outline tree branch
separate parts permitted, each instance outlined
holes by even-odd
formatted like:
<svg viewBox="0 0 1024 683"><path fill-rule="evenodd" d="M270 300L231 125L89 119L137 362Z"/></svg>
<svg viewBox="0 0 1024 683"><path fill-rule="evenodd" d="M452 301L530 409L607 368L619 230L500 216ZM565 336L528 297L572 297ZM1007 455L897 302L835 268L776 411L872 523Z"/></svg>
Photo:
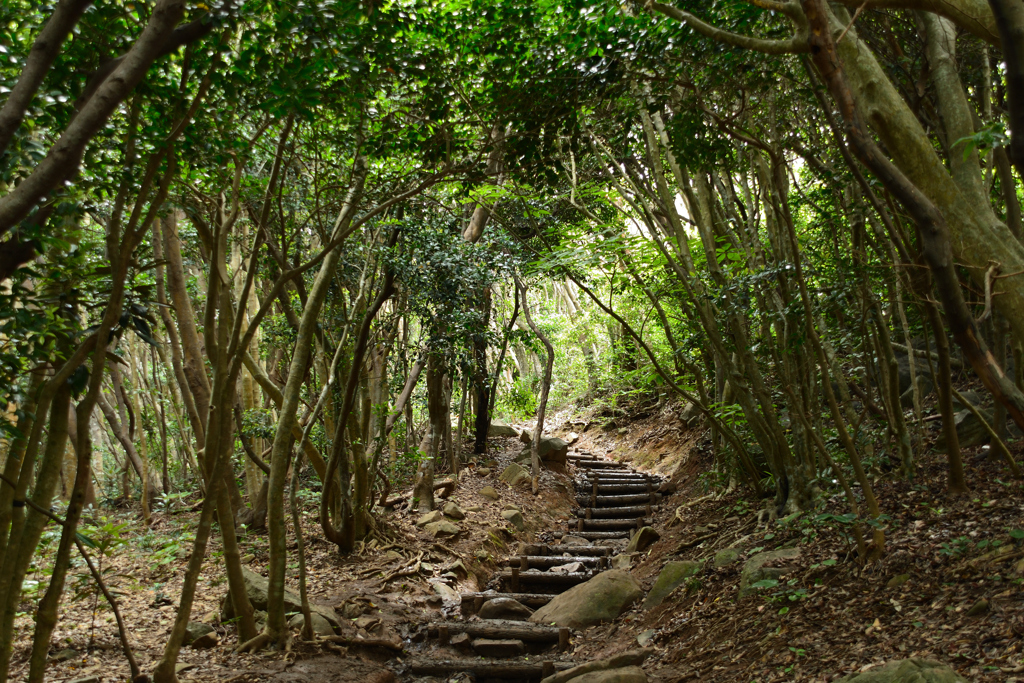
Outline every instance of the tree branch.
<svg viewBox="0 0 1024 683"><path fill-rule="evenodd" d="M737 47L774 55L807 53L810 49L807 39L807 32L802 20L797 13L785 12L797 25L797 30L792 38L785 40L769 40L733 33L716 27L705 22L688 12L653 0L648 0L647 7L686 24L708 38ZM784 6L789 10L789 2Z"/></svg>

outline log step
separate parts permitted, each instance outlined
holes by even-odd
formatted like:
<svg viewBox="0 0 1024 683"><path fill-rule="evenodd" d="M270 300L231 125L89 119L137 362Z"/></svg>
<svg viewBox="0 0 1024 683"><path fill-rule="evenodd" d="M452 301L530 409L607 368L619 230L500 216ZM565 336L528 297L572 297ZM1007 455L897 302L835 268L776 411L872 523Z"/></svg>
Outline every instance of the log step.
<svg viewBox="0 0 1024 683"><path fill-rule="evenodd" d="M510 558L505 561L506 566L518 566L522 571L530 568L547 569L557 566L578 562L585 565L587 569L604 568L607 562L606 557L584 556L567 557L556 555L541 556L537 555L522 555Z"/></svg>
<svg viewBox="0 0 1024 683"><path fill-rule="evenodd" d="M585 531L571 530L566 534L592 541L619 539L629 539L631 530L617 531Z"/></svg>
<svg viewBox="0 0 1024 683"><path fill-rule="evenodd" d="M428 635L437 636L447 630L449 635L464 633L473 638L520 640L525 642L548 643L556 643L568 639L569 629L565 627L555 627L508 620L481 620L466 622L435 622L428 625Z"/></svg>
<svg viewBox="0 0 1024 683"><path fill-rule="evenodd" d="M575 512L578 518L591 519L622 518L637 518L651 515L653 511L657 510L661 507L648 505L637 506L605 507L588 507L579 509Z"/></svg>
<svg viewBox="0 0 1024 683"><path fill-rule="evenodd" d="M657 489L648 483L635 484L633 483L598 483L596 486L597 490L596 495L623 494L629 494L650 493ZM577 493L594 493L592 485L588 487L584 486L577 486Z"/></svg>
<svg viewBox="0 0 1024 683"><path fill-rule="evenodd" d="M567 670L577 665L575 662L545 662L523 663L488 662L477 659L449 660L422 659L409 661L409 671L415 676L447 676L459 673L471 673L481 680L490 678L507 679L521 681L538 681L556 672Z"/></svg>
<svg viewBox="0 0 1024 683"><path fill-rule="evenodd" d="M611 554L611 549L605 546L563 545L533 545L531 544L522 546L523 554L534 555L561 555L565 553L569 553L576 556L588 556L592 557L607 556Z"/></svg>
<svg viewBox="0 0 1024 683"><path fill-rule="evenodd" d="M510 586L513 592L517 592L521 586L526 585L547 589L556 590L560 592L593 578L594 572L559 573L545 572L521 572L518 567L513 566L509 571L500 572L497 576L501 586Z"/></svg>
<svg viewBox="0 0 1024 683"><path fill-rule="evenodd" d="M555 596L550 594L526 593L466 593L461 595L462 601L462 610L463 616L467 616L467 611L474 613L478 612L485 602L498 598L511 598L531 608L541 607L551 601Z"/></svg>
<svg viewBox="0 0 1024 683"><path fill-rule="evenodd" d="M660 480L648 475L628 472L599 470L587 471L585 476L588 481L593 481L630 482L634 481L639 482L649 482L660 484Z"/></svg>
<svg viewBox="0 0 1024 683"><path fill-rule="evenodd" d="M617 495L598 495L593 501L591 496L583 496L577 495L577 503L582 507L605 507L628 506L642 504L659 500L662 494L655 492L653 493Z"/></svg>
<svg viewBox="0 0 1024 683"><path fill-rule="evenodd" d="M584 468L601 469L614 469L627 468L630 466L625 463L618 462L607 460L598 460L576 460L572 463Z"/></svg>
<svg viewBox="0 0 1024 683"><path fill-rule="evenodd" d="M569 532L578 531L619 530L626 530L638 528L652 524L649 519L642 518L629 518L625 519L577 519L575 523L569 522Z"/></svg>

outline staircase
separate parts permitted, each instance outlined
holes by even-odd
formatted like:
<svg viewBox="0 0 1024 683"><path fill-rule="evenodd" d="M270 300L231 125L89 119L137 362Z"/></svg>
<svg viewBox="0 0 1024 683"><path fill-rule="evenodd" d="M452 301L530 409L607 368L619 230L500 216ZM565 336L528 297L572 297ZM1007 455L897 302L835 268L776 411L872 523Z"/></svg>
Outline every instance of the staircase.
<svg viewBox="0 0 1024 683"><path fill-rule="evenodd" d="M577 509L564 530L556 530L551 536L556 542L520 545L520 553L501 560L502 569L491 579L492 590L461 594L461 621L434 622L427 626L427 636L437 644L432 657L409 660L407 672L415 676L451 676L463 673L473 674L476 681L495 680L537 681L583 663L572 661L569 651L572 629L530 623L525 612L515 619L485 618L507 606L518 609L508 599L534 610L550 602L557 595L612 567L612 559L641 527L650 525L652 513L658 509L660 478L635 471L627 465L596 456L586 451L569 451L568 460L575 475ZM454 649L461 654L448 658Z"/></svg>

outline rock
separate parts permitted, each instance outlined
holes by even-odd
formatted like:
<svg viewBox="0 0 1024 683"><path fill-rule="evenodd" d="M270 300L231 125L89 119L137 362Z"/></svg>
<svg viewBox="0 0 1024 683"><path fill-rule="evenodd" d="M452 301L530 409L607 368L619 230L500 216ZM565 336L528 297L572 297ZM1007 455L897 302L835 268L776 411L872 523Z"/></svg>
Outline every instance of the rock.
<svg viewBox="0 0 1024 683"><path fill-rule="evenodd" d="M643 609L648 610L660 605L665 598L689 578L699 573L703 565L699 562L691 561L666 562L643 604Z"/></svg>
<svg viewBox="0 0 1024 683"><path fill-rule="evenodd" d="M554 574L569 574L581 572L585 570L583 564L577 561L578 562L571 562L566 564L550 567L547 571Z"/></svg>
<svg viewBox="0 0 1024 683"><path fill-rule="evenodd" d="M741 551L736 548L726 548L716 553L713 560L715 568L720 568L738 561L741 555Z"/></svg>
<svg viewBox="0 0 1024 683"><path fill-rule="evenodd" d="M494 500L499 500L499 493L492 487L488 486L482 488L479 492L479 494L487 498Z"/></svg>
<svg viewBox="0 0 1024 683"><path fill-rule="evenodd" d="M212 625L218 623L219 619L219 614L215 611L208 611L200 620L201 622Z"/></svg>
<svg viewBox="0 0 1024 683"><path fill-rule="evenodd" d="M219 637L216 632L209 632L192 641L191 647L195 649L209 649L215 647L219 644Z"/></svg>
<svg viewBox="0 0 1024 683"><path fill-rule="evenodd" d="M249 564L255 560L255 554L248 554L241 557L240 560L241 564Z"/></svg>
<svg viewBox="0 0 1024 683"><path fill-rule="evenodd" d="M471 647L471 638L467 633L463 632L452 636L449 643L454 647L465 650Z"/></svg>
<svg viewBox="0 0 1024 683"><path fill-rule="evenodd" d="M591 661L557 673L543 679L541 683L567 683L571 681L578 680L581 676L592 673L615 670L620 670L627 667L638 667L652 653L651 649L630 651L602 660Z"/></svg>
<svg viewBox="0 0 1024 683"><path fill-rule="evenodd" d="M621 553L611 557L610 565L612 569L628 570L630 568L634 554L628 553Z"/></svg>
<svg viewBox="0 0 1024 683"><path fill-rule="evenodd" d="M487 467L481 467L476 469L476 474L481 477L489 476L493 470Z"/></svg>
<svg viewBox="0 0 1024 683"><path fill-rule="evenodd" d="M858 674L852 674L839 680L839 683L967 683L967 679L960 676L950 667L939 662L918 658L892 661L881 667Z"/></svg>
<svg viewBox="0 0 1024 683"><path fill-rule="evenodd" d="M569 432L565 437L564 441L570 446L576 443L580 438L578 434L574 432Z"/></svg>
<svg viewBox="0 0 1024 683"><path fill-rule="evenodd" d="M266 612L267 605L268 579L258 574L247 567L243 566L242 572L248 596L255 610ZM340 628L341 620L336 612L331 607L310 603L311 611L319 614L325 618L333 627ZM285 589L284 598L284 605L286 612L301 612L301 599L297 594ZM221 623L226 622L234 617L233 605L229 595L225 595L221 605Z"/></svg>
<svg viewBox="0 0 1024 683"><path fill-rule="evenodd" d="M101 677L94 675L71 680L67 683L101 683Z"/></svg>
<svg viewBox="0 0 1024 683"><path fill-rule="evenodd" d="M488 438L508 437L519 438L519 432L512 426L493 421L488 428L487 435Z"/></svg>
<svg viewBox="0 0 1024 683"><path fill-rule="evenodd" d="M627 552L641 552L645 550L654 543L660 539L660 535L651 527L641 527L632 537L626 549Z"/></svg>
<svg viewBox="0 0 1024 683"><path fill-rule="evenodd" d="M519 531L523 531L525 528L525 522L521 512L517 510L506 510L501 513L501 517L510 523Z"/></svg>
<svg viewBox="0 0 1024 683"><path fill-rule="evenodd" d="M314 634L321 636L328 636L335 635L334 629L331 625L322 615L315 613L311 613L311 620ZM288 623L289 627L301 629L304 624L304 619L301 613L291 617Z"/></svg>
<svg viewBox="0 0 1024 683"><path fill-rule="evenodd" d="M638 644L642 647L646 647L657 633L657 629L647 629L639 634L637 637Z"/></svg>
<svg viewBox="0 0 1024 683"><path fill-rule="evenodd" d="M927 372L923 375L918 367L916 378L920 399L923 401L933 390L933 383ZM906 381L907 389L900 395L900 402L902 407L909 410L913 405L913 390L910 386L909 377L909 367ZM920 360L927 362L924 358ZM901 387L902 385L902 377L901 379Z"/></svg>
<svg viewBox="0 0 1024 683"><path fill-rule="evenodd" d="M435 510L422 515L416 522L416 526L420 527L424 527L429 524L441 521L445 518L444 517L441 511Z"/></svg>
<svg viewBox="0 0 1024 683"><path fill-rule="evenodd" d="M503 597L498 597L485 602L479 611L478 616L483 619L503 619L519 621L527 621L534 612L513 598Z"/></svg>
<svg viewBox="0 0 1024 683"><path fill-rule="evenodd" d="M447 521L438 521L427 524L423 529L435 537L447 535L454 535L459 533L460 529L457 525Z"/></svg>
<svg viewBox="0 0 1024 683"><path fill-rule="evenodd" d="M986 599L981 599L974 604L966 613L966 616L971 617L978 617L983 616L990 611L990 602Z"/></svg>
<svg viewBox="0 0 1024 683"><path fill-rule="evenodd" d="M192 644L197 639L209 633L214 632L214 629L209 625L205 623L193 621L188 621L182 643L187 646Z"/></svg>
<svg viewBox="0 0 1024 683"><path fill-rule="evenodd" d="M647 683L648 680L644 672L640 667L634 666L592 672L570 679L571 683Z"/></svg>
<svg viewBox="0 0 1024 683"><path fill-rule="evenodd" d="M483 507L478 505L473 505L475 506L470 506L465 509L465 512L473 513L480 512L484 509Z"/></svg>
<svg viewBox="0 0 1024 683"><path fill-rule="evenodd" d="M505 510L513 510L517 511L522 512L522 508L516 504L510 503L506 503L502 509Z"/></svg>
<svg viewBox="0 0 1024 683"><path fill-rule="evenodd" d="M472 641L472 648L479 655L485 657L507 658L522 655L525 651L525 646L522 640L505 639L499 640L479 638Z"/></svg>
<svg viewBox="0 0 1024 683"><path fill-rule="evenodd" d="M590 545L591 543L586 539L570 535L562 536L561 542L565 545Z"/></svg>
<svg viewBox="0 0 1024 683"><path fill-rule="evenodd" d="M680 420L689 428L695 426L697 420L700 416L700 413L695 403L687 402L684 406L680 414Z"/></svg>
<svg viewBox="0 0 1024 683"><path fill-rule="evenodd" d="M609 570L596 575L586 582L577 585L558 595L547 604L536 611L530 619L534 623L583 628L605 621L611 621L624 612L629 606L643 595L642 587L628 572L620 570Z"/></svg>
<svg viewBox="0 0 1024 683"><path fill-rule="evenodd" d="M531 483L531 476L529 472L518 464L512 463L506 468L500 476L500 480L505 482L514 488L524 483Z"/></svg>
<svg viewBox="0 0 1024 683"><path fill-rule="evenodd" d="M887 583L887 588L896 588L901 586L907 582L911 578L910 574L900 574L890 579Z"/></svg>
<svg viewBox="0 0 1024 683"><path fill-rule="evenodd" d="M447 501L442 509L443 514L457 520L463 520L466 516L462 509L453 501Z"/></svg>
<svg viewBox="0 0 1024 683"><path fill-rule="evenodd" d="M792 570L788 568L766 567L764 565L782 560L794 560L800 557L800 550L796 548L792 548L758 553L747 560L741 573L740 586L740 598L745 597L758 590L751 585L761 580L772 579L777 579Z"/></svg>
<svg viewBox="0 0 1024 683"><path fill-rule="evenodd" d="M542 434L538 448L538 454L541 460L548 463L555 463L566 464L567 458L569 443L562 439L556 437L544 436ZM532 441L532 433L528 430L524 430L520 435L520 441L527 445L527 453Z"/></svg>
<svg viewBox="0 0 1024 683"><path fill-rule="evenodd" d="M67 648L60 651L50 658L50 662L62 662L71 660L76 658L80 655L76 650Z"/></svg>
<svg viewBox="0 0 1024 683"><path fill-rule="evenodd" d="M490 559L490 554L487 550L479 549L474 552L474 556L479 560L486 561Z"/></svg>
<svg viewBox="0 0 1024 683"><path fill-rule="evenodd" d="M461 595L455 590L441 581L436 580L431 582L432 587L435 592L443 601L448 603L457 602L461 602Z"/></svg>

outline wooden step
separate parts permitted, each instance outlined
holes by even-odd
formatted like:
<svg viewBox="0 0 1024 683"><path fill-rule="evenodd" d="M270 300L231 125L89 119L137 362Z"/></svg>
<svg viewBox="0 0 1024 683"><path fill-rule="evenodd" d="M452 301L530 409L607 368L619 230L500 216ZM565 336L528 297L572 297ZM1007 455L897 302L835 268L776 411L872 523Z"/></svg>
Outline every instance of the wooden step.
<svg viewBox="0 0 1024 683"><path fill-rule="evenodd" d="M586 480L613 481L630 481L634 480L641 481L660 481L655 478L645 474L627 471L615 470L590 470L585 473Z"/></svg>
<svg viewBox="0 0 1024 683"><path fill-rule="evenodd" d="M419 676L447 676L459 673L473 673L479 680L492 679L507 679L519 681L538 681L557 672L576 667L576 662L564 662L540 661L529 663L493 662L477 659L447 660L418 659L409 661L409 670L411 674Z"/></svg>
<svg viewBox="0 0 1024 683"><path fill-rule="evenodd" d="M577 503L582 507L600 507L605 508L623 506L630 506L640 504L644 504L660 500L662 494L655 492L651 493L616 495L597 495L596 498L591 495L583 496L577 494Z"/></svg>
<svg viewBox="0 0 1024 683"><path fill-rule="evenodd" d="M568 642L569 631L568 627L555 627L520 621L487 619L467 622L436 622L428 625L428 635L444 638L443 634L446 629L449 636L465 633L473 638L504 639L520 640L526 642L553 643Z"/></svg>
<svg viewBox="0 0 1024 683"><path fill-rule="evenodd" d="M461 609L463 616L477 613L485 603L496 598L511 598L524 605L535 609L546 604L556 596L551 594L527 593L479 593L462 593Z"/></svg>
<svg viewBox="0 0 1024 683"><path fill-rule="evenodd" d="M587 540L595 541L619 539L628 539L632 530L616 531L585 531L571 530L563 533L569 535ZM555 532L557 534L564 532Z"/></svg>
<svg viewBox="0 0 1024 683"><path fill-rule="evenodd" d="M649 516L661 507L648 504L639 506L603 507L587 507L578 509L576 512L577 518L590 519L625 518L634 518Z"/></svg>
<svg viewBox="0 0 1024 683"><path fill-rule="evenodd" d="M605 546L581 545L567 545L563 544L549 545L538 545L530 544L522 546L522 554L533 555L560 555L567 553L578 556L589 556L594 557L611 555L611 549Z"/></svg>
<svg viewBox="0 0 1024 683"><path fill-rule="evenodd" d="M626 519L577 519L574 524L571 520L568 527L569 534L575 531L627 530L638 528L652 524L649 519L641 518L628 518Z"/></svg>
<svg viewBox="0 0 1024 683"><path fill-rule="evenodd" d="M583 468L600 469L616 469L627 468L630 466L625 463L607 460L576 460L571 462L576 465Z"/></svg>
<svg viewBox="0 0 1024 683"><path fill-rule="evenodd" d="M658 488L648 483L602 483L594 482L588 487L585 485L577 486L577 493L588 493L592 495L629 494L649 493L653 492Z"/></svg>
<svg viewBox="0 0 1024 683"><path fill-rule="evenodd" d="M505 566L518 566L521 571L532 568L543 569L579 562L589 569L600 568L606 568L608 559L604 556L599 557L591 556L574 556L568 557L557 555L521 555L505 560Z"/></svg>
<svg viewBox="0 0 1024 683"><path fill-rule="evenodd" d="M518 592L521 586L527 585L533 588L542 588L546 590L556 590L560 592L593 578L594 572L557 573L547 572L521 572L518 567L513 566L510 570L500 572L497 576L502 587L508 586L512 592Z"/></svg>

